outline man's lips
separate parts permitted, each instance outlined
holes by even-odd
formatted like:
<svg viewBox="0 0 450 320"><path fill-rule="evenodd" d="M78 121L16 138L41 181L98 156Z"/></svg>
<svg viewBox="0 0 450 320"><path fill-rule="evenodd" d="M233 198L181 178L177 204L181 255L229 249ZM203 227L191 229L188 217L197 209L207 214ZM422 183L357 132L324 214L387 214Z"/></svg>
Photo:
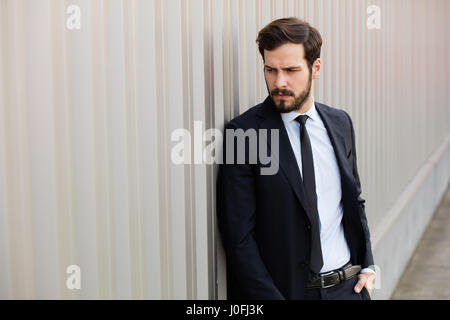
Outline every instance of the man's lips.
<svg viewBox="0 0 450 320"><path fill-rule="evenodd" d="M279 99L286 99L292 96L288 95L285 95L275 94L274 96Z"/></svg>

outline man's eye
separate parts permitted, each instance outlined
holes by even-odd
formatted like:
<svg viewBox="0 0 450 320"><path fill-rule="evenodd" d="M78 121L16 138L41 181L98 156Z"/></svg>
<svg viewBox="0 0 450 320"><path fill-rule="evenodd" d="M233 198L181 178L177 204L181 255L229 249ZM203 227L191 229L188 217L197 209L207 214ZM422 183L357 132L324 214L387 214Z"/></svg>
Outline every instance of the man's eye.
<svg viewBox="0 0 450 320"><path fill-rule="evenodd" d="M266 71L269 72L273 72L273 69L266 68Z"/></svg>

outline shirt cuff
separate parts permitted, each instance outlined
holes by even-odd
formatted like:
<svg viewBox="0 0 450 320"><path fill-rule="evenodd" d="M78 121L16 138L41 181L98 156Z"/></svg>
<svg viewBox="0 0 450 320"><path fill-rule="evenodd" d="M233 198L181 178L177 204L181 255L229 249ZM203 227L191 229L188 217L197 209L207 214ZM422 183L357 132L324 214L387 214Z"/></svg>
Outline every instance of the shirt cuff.
<svg viewBox="0 0 450 320"><path fill-rule="evenodd" d="M365 268L361 270L360 273L370 272L371 273L376 275L376 273L373 269L369 268Z"/></svg>

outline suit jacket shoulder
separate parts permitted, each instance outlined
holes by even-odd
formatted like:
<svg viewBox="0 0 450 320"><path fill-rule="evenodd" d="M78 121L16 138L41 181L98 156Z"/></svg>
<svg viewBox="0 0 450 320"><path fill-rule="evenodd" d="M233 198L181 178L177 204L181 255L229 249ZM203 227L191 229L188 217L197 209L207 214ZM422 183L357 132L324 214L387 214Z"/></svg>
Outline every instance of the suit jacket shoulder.
<svg viewBox="0 0 450 320"><path fill-rule="evenodd" d="M336 108L320 103L316 102L316 107L323 120L325 116L327 121L336 131L338 131L344 136L346 143L347 149L351 146L349 145L354 137L354 130L352 120L349 114L345 110Z"/></svg>
<svg viewBox="0 0 450 320"><path fill-rule="evenodd" d="M227 127L239 128L244 130L252 128L256 129L263 118L259 116L261 113L264 114L266 110L265 109L271 107L267 105L266 101L261 103L252 107L240 115L237 116L230 121L226 126Z"/></svg>
<svg viewBox="0 0 450 320"><path fill-rule="evenodd" d="M329 106L322 103L315 102L316 106L316 108L320 109L320 111L340 120L343 124L347 125L351 125L351 119L349 115L345 110Z"/></svg>

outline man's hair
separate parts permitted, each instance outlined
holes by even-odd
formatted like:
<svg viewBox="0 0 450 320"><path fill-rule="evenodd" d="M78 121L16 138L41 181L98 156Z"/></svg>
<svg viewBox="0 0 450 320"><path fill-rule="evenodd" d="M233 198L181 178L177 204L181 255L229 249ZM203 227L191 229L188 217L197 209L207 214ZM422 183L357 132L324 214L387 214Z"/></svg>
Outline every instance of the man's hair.
<svg viewBox="0 0 450 320"><path fill-rule="evenodd" d="M305 53L305 59L307 60L310 71L315 60L320 57L322 42L321 36L317 29L311 26L306 22L294 17L290 18L284 18L273 21L262 29L259 33L256 41L263 59L265 62L264 51L265 50L271 51L287 43L303 44Z"/></svg>

